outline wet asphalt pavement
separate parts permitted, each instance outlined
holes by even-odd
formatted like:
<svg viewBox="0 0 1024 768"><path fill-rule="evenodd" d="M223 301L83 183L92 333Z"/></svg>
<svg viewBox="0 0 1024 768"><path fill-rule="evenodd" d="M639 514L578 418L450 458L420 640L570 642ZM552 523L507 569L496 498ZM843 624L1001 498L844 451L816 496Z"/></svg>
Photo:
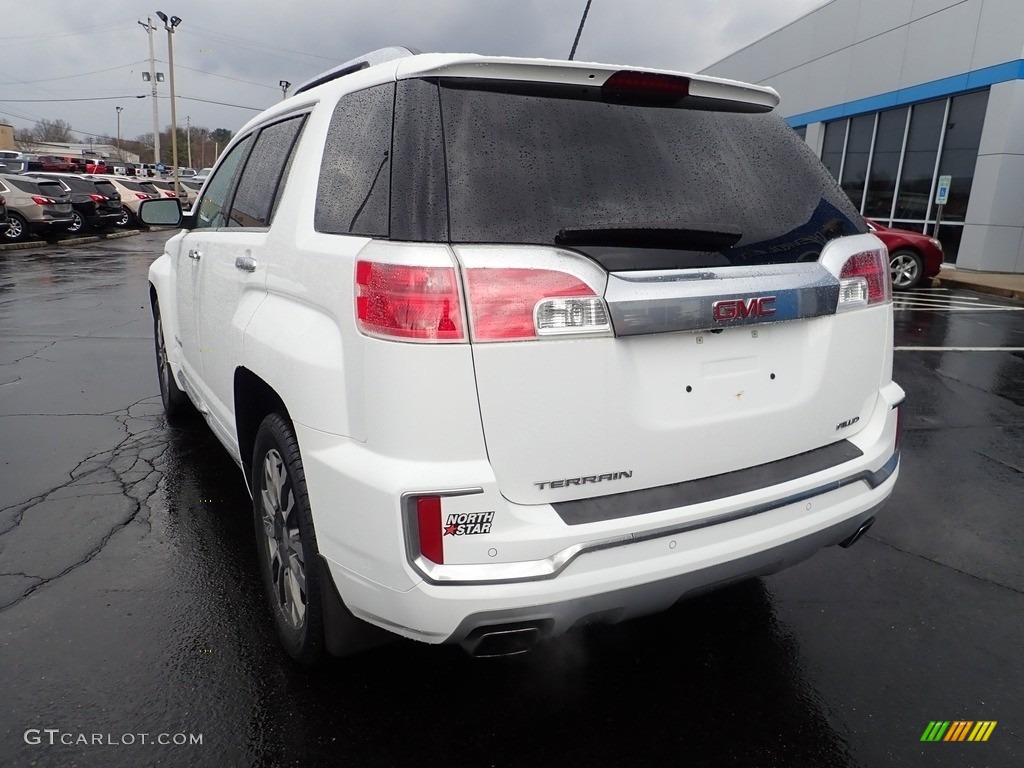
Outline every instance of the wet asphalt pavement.
<svg viewBox="0 0 1024 768"><path fill-rule="evenodd" d="M896 378L907 391L903 467L894 498L867 537L850 550L829 549L794 569L683 603L666 615L571 634L521 657L475 661L457 650L400 641L311 673L295 667L280 652L262 604L246 493L239 472L207 429L173 430L161 418L145 274L166 234L154 233L83 247L0 253L0 766L522 766L1016 766L1024 763L1024 387L1024 305L969 292L924 291L896 302ZM924 729L933 720L998 721L986 743L921 743Z"/></svg>

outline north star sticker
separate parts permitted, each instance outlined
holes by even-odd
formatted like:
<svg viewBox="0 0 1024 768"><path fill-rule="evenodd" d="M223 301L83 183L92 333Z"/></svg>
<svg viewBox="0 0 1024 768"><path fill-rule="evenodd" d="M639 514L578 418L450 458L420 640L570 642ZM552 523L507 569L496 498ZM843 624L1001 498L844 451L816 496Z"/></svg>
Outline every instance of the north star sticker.
<svg viewBox="0 0 1024 768"><path fill-rule="evenodd" d="M454 524L450 524L445 527L444 531L444 535L447 536L449 535L454 536L457 534L458 526Z"/></svg>

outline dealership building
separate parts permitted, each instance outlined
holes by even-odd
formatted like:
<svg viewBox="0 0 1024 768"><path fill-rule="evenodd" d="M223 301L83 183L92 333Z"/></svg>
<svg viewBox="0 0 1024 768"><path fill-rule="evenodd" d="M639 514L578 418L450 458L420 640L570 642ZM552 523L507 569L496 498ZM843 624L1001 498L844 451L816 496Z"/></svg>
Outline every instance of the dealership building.
<svg viewBox="0 0 1024 768"><path fill-rule="evenodd" d="M1024 0L833 0L704 70L706 74L772 86L781 94L780 112L820 157L863 215L893 226L931 233L940 214L936 201L942 177L949 177L948 199L942 207L939 233L948 261L968 270L1024 273Z"/></svg>

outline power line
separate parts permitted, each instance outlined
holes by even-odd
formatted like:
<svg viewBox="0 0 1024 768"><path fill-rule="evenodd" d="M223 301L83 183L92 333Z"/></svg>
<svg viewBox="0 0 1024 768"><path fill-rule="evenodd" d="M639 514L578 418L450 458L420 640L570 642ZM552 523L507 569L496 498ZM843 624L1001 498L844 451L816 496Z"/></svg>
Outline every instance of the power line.
<svg viewBox="0 0 1024 768"><path fill-rule="evenodd" d="M269 45L265 42L248 40L244 38L223 34L223 33L190 25L189 29L192 34L198 37L203 37L207 39L220 40L226 42L256 46L259 50L264 51L268 49L282 51L289 53L312 57L334 62L337 57L328 57L303 51L299 51L278 46Z"/></svg>
<svg viewBox="0 0 1024 768"><path fill-rule="evenodd" d="M31 84L82 77L95 74L112 71L146 62L142 60L104 69L88 72L50 78L39 79L30 81L20 80L15 80L5 84L23 83L24 84Z"/></svg>
<svg viewBox="0 0 1024 768"><path fill-rule="evenodd" d="M217 101L185 96L178 94L175 98L212 104L261 112L267 107L255 107L233 104ZM158 97L164 99L169 98L162 95Z"/></svg>
<svg viewBox="0 0 1024 768"><path fill-rule="evenodd" d="M52 99L0 99L0 103L51 103L107 100L142 99L147 97L144 95L120 95L118 96L90 97L78 98Z"/></svg>
<svg viewBox="0 0 1024 768"><path fill-rule="evenodd" d="M102 23L89 27L79 28L72 32L58 32L47 34L0 37L0 41L8 41L29 42L37 40L50 39L72 36L79 36L86 32L90 32L94 30L103 30L103 32L119 32L123 30L111 25L124 24L129 21L113 21L115 22Z"/></svg>
<svg viewBox="0 0 1024 768"><path fill-rule="evenodd" d="M203 70L188 67L176 64L176 69L182 69L199 73L209 76L221 78L271 89L277 91L276 87L257 82L232 77L218 74Z"/></svg>

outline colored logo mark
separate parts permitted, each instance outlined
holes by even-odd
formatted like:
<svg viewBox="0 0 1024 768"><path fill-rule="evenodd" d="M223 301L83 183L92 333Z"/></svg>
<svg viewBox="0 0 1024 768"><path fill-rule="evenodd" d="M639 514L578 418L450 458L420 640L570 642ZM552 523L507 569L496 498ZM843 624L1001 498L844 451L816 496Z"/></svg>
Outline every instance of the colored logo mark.
<svg viewBox="0 0 1024 768"><path fill-rule="evenodd" d="M988 741L998 721L930 721L920 740L924 742L936 742L940 741L955 742L967 741L976 742Z"/></svg>

